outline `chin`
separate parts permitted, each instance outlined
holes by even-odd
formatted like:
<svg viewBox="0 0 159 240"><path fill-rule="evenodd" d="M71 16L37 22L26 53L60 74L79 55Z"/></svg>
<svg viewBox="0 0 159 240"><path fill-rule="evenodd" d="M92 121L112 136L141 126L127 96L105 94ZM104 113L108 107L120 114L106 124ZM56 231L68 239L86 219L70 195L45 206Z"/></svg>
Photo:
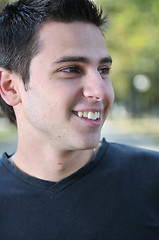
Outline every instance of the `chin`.
<svg viewBox="0 0 159 240"><path fill-rule="evenodd" d="M80 148L82 150L86 150L93 149L97 147L98 147L100 140L100 136L92 136L92 137L81 139L82 140L78 141L77 145L79 149Z"/></svg>

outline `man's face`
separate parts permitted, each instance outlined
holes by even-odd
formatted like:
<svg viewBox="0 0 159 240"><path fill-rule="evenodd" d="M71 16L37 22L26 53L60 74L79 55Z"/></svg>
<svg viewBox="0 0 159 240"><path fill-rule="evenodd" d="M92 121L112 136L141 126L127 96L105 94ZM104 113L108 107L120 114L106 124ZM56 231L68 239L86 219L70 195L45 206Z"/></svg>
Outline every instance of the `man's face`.
<svg viewBox="0 0 159 240"><path fill-rule="evenodd" d="M104 39L99 29L95 25L78 22L68 24L57 22L48 22L40 29L39 34L42 47L41 51L32 60L30 68L30 80L27 92L23 91L21 95L22 101L23 122L31 135L47 143L51 143L53 147L63 150L71 150L88 149L96 147L99 143L101 130L103 124L114 99L114 95L109 74L109 69L111 66L110 58L106 47Z"/></svg>

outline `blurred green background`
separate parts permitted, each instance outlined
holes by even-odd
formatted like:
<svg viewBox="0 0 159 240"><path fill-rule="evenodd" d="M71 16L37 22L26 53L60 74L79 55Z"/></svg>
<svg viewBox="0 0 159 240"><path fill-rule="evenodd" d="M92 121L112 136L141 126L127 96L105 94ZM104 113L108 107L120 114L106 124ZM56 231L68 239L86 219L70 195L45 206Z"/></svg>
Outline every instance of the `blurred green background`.
<svg viewBox="0 0 159 240"><path fill-rule="evenodd" d="M102 7L109 20L105 35L108 50L113 59L113 63L111 72L111 76L115 93L115 101L108 119L103 129L102 136L104 136L110 141L116 141L133 145L141 146L153 149L159 149L159 76L159 52L158 48L159 38L159 1L157 0L102 0L95 0L96 4ZM12 140L15 144L15 128L9 125L7 121L1 118L0 137L0 153L4 142L9 142L13 147ZM5 0L1 0L0 5L0 9L9 1Z"/></svg>
<svg viewBox="0 0 159 240"><path fill-rule="evenodd" d="M105 13L108 13L109 21L109 26L105 34L108 48L113 58L112 79L116 95L116 102L124 105L130 116L137 117L141 117L149 115L154 116L159 115L159 91L158 93L159 85L159 52L158 48L159 38L159 0L119 0L121 1L113 0L98 0L98 3L102 5L104 8Z"/></svg>

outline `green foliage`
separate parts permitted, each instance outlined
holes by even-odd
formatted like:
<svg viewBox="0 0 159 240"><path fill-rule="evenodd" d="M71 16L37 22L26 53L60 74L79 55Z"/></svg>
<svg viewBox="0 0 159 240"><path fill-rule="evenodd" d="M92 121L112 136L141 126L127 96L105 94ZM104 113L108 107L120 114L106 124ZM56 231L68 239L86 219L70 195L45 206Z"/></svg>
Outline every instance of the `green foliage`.
<svg viewBox="0 0 159 240"><path fill-rule="evenodd" d="M1 0L0 3L0 12L2 10L7 1L5 0Z"/></svg>
<svg viewBox="0 0 159 240"><path fill-rule="evenodd" d="M159 98L158 90L159 86L158 75L159 77L159 52L158 48L159 36L159 1L155 0L119 0L121 1L113 0L99 0L95 1L104 8L104 12L108 14L110 20L108 29L106 31L105 36L108 49L113 58L112 77L113 84L116 94L116 101L124 103L129 108L137 100L137 105L140 98L140 105L143 107L139 111L146 111L158 108ZM134 77L139 74L147 75L151 81L151 87L149 91L141 94L134 89L132 82ZM136 91L134 96L133 91ZM132 98L137 97L137 99ZM141 95L140 97L136 96Z"/></svg>
<svg viewBox="0 0 159 240"><path fill-rule="evenodd" d="M15 2L17 0L0 0L0 11L2 11L2 10L7 3Z"/></svg>

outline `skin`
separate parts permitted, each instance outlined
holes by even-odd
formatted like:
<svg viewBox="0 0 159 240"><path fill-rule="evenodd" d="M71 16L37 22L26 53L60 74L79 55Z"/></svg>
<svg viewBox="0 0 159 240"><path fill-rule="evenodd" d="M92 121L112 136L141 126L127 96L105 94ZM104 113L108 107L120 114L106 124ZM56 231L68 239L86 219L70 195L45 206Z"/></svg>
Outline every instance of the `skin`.
<svg viewBox="0 0 159 240"><path fill-rule="evenodd" d="M94 153L94 149L98 149L100 139L101 129L114 99L114 94L109 74L109 70L111 66L110 58L105 43L103 36L100 31L95 25L79 22L74 22L69 24L58 22L48 22L43 25L39 31L40 42L42 47L40 53L32 59L30 70L30 79L27 92L25 90L23 84L19 76L14 75L10 75L10 85L13 90L10 98L6 97L9 104L13 106L17 118L18 134L18 146L17 151L14 157L14 164L22 171L32 176L43 179L57 182L76 171L92 160ZM75 111L90 111L95 112L100 111L100 120L94 121L81 118L74 114ZM4 90L6 96L8 92Z"/></svg>

